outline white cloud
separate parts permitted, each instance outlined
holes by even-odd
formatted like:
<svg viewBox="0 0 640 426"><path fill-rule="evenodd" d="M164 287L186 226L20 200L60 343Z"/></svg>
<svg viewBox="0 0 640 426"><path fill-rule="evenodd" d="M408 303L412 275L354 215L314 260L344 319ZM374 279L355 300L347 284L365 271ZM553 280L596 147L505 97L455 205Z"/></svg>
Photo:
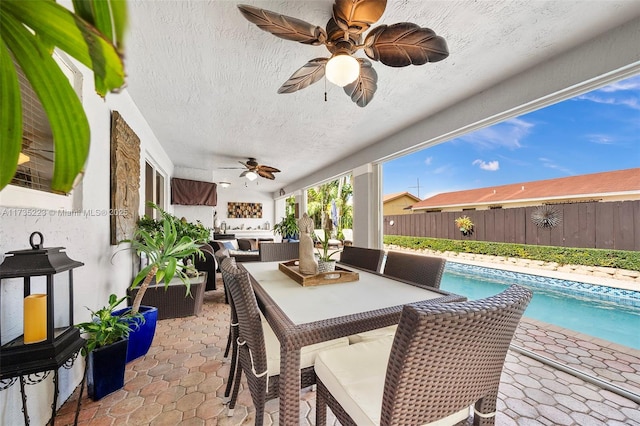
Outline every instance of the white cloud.
<svg viewBox="0 0 640 426"><path fill-rule="evenodd" d="M432 165L433 157L428 157L424 160L424 164L428 166Z"/></svg>
<svg viewBox="0 0 640 426"><path fill-rule="evenodd" d="M539 160L542 164L542 166L548 168L560 171L565 174L568 175L574 175L574 173L570 170L564 167L557 164L552 160L548 158L542 157L540 157Z"/></svg>
<svg viewBox="0 0 640 426"><path fill-rule="evenodd" d="M610 84L599 89L598 90L602 92L611 93L619 91L640 90L640 76L636 76L631 78Z"/></svg>
<svg viewBox="0 0 640 426"><path fill-rule="evenodd" d="M638 98L630 97L621 98L613 96L599 96L595 94L586 94L578 97L581 100L585 100L593 102L602 104L615 105L621 105L626 106L633 109L640 110L640 102Z"/></svg>
<svg viewBox="0 0 640 426"><path fill-rule="evenodd" d="M433 169L433 174L441 174L450 171L450 167L449 165L445 165L437 168L434 170Z"/></svg>
<svg viewBox="0 0 640 426"><path fill-rule="evenodd" d="M640 110L640 76L636 76L631 78L610 84L594 91L577 97L578 100L584 100L602 104L613 105L619 105L626 106L635 110Z"/></svg>
<svg viewBox="0 0 640 426"><path fill-rule="evenodd" d="M499 170L499 162L497 161L492 161L486 162L482 160L478 159L475 159L472 164L475 165L479 165L480 169L488 171L495 171Z"/></svg>
<svg viewBox="0 0 640 426"><path fill-rule="evenodd" d="M616 142L613 137L610 136L605 134L588 134L586 136L589 141L597 144L606 145L614 145Z"/></svg>
<svg viewBox="0 0 640 426"><path fill-rule="evenodd" d="M459 139L470 143L478 147L491 149L492 148L505 147L509 149L516 149L522 146L521 142L531 131L534 126L534 124L518 118L513 118L503 122L477 131L461 137Z"/></svg>

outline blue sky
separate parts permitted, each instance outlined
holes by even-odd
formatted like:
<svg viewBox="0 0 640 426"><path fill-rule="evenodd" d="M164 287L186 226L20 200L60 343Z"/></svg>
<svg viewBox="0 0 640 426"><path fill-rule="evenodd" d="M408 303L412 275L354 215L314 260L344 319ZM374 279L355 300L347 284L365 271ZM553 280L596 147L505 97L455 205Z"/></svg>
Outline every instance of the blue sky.
<svg viewBox="0 0 640 426"><path fill-rule="evenodd" d="M420 184L419 196L423 199L438 193L571 176L640 167L640 74L576 97L474 132L386 163L383 167L384 194L408 191L418 196L417 180Z"/></svg>

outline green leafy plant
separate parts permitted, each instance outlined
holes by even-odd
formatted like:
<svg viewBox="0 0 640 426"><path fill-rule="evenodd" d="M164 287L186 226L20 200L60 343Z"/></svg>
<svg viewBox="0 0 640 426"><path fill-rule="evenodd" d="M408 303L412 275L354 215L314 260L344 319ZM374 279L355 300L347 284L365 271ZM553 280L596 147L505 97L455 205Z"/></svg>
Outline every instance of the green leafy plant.
<svg viewBox="0 0 640 426"><path fill-rule="evenodd" d="M455 224L463 234L467 234L472 232L474 227L473 223L469 217L465 215L466 216L462 216L455 219Z"/></svg>
<svg viewBox="0 0 640 426"><path fill-rule="evenodd" d="M126 299L126 296L118 299L115 294L111 294L109 298L109 304L94 312L88 308L91 313L92 321L80 323L74 326L79 328L86 342L81 351L83 356L86 356L95 349L107 346L127 337L132 329L130 324L134 324L144 323L144 319L141 314L134 314L129 312L122 315L113 315L113 311L120 303ZM139 321L130 321L134 319Z"/></svg>
<svg viewBox="0 0 640 426"><path fill-rule="evenodd" d="M341 250L336 250L330 253L329 252L329 241L331 237L333 230L333 223L330 218L328 214L325 213L323 232L323 238L321 239L317 237L314 232L314 236L320 244L320 248L317 248L319 260L324 262L328 262L332 261L331 257L335 254Z"/></svg>
<svg viewBox="0 0 640 426"><path fill-rule="evenodd" d="M134 314L138 313L144 295L154 276L158 284L164 281L165 290L176 274L186 287L186 294L190 295L190 282L187 274L188 266L181 263L185 258L195 254L204 257L193 239L185 235L178 239L178 235L174 220L162 220L162 231L151 233L141 227L137 228L132 239L120 241L123 243L130 243L130 248L136 251L139 255L144 253L149 263L134 278L131 288L136 288L140 285L130 311ZM149 205L161 211L157 205L150 203Z"/></svg>
<svg viewBox="0 0 640 426"><path fill-rule="evenodd" d="M205 243L209 241L210 235L210 229L206 228L199 220L195 223L188 222L185 218L179 218L165 211L153 203L148 203L148 205L153 207L161 213L161 219L157 220L145 215L137 221L137 227L144 230L152 235L163 232L163 221L169 221L173 223L176 229L177 235L177 240L179 240L186 236L198 243Z"/></svg>
<svg viewBox="0 0 640 426"><path fill-rule="evenodd" d="M95 90L101 97L124 85L123 39L127 18L126 2L122 0L73 0L74 13L52 0L1 0L0 5L0 150L0 190L10 183L15 174L22 145L22 102L17 73L13 60L20 66L45 110L52 130L55 151L52 190L65 193L71 190L77 176L82 173L88 156L90 139L90 127L80 100L67 78L52 57L53 47L58 48L94 71Z"/></svg>
<svg viewBox="0 0 640 426"><path fill-rule="evenodd" d="M299 234L300 230L294 213L291 213L282 219L282 221L274 225L273 229L274 233L282 235L283 238L293 238Z"/></svg>
<svg viewBox="0 0 640 426"><path fill-rule="evenodd" d="M326 229L325 227L324 232L324 238L319 240L320 245L317 249L320 261L328 262L334 259L330 258L337 253L341 250L336 250L330 253L329 252L329 241L331 237L331 229Z"/></svg>

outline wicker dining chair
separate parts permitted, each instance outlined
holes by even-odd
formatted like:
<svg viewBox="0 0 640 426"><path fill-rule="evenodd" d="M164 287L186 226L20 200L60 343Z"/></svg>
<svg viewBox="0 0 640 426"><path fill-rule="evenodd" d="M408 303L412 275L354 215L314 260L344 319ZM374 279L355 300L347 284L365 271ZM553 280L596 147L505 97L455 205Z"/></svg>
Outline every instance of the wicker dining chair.
<svg viewBox="0 0 640 426"><path fill-rule="evenodd" d="M236 341L238 334L237 325L238 327L236 314L234 309L230 309L230 317L228 337L224 355L226 359L231 352L231 361L227 383L224 395L225 397L229 397L232 389L232 385L236 368L237 360L237 354ZM215 254L215 258L218 265L220 265L224 259L232 259L232 263L236 260L231 258L228 249L217 250ZM224 274L222 277L223 281L223 286L225 293L225 300L228 304L230 299L228 292L228 286L225 282Z"/></svg>
<svg viewBox="0 0 640 426"><path fill-rule="evenodd" d="M285 261L299 258L299 242L267 243L269 242L259 244L259 257L261 262L281 261Z"/></svg>
<svg viewBox="0 0 640 426"><path fill-rule="evenodd" d="M385 252L382 250L366 248L354 246L344 246L342 253L341 251L340 263L375 272L379 272Z"/></svg>
<svg viewBox="0 0 640 426"><path fill-rule="evenodd" d="M393 251L388 251L386 261L384 268L383 274L392 277L404 280L419 285L439 289L446 262L446 259L432 256L425 256Z"/></svg>
<svg viewBox="0 0 640 426"><path fill-rule="evenodd" d="M317 376L316 425L326 425L326 406L330 408L342 425L424 425L439 421L438 425L452 425L469 418L471 404L475 404L473 420L475 425L493 425L495 421L496 402L501 373L508 348L519 321L532 296L528 289L514 285L496 296L475 301L439 304L419 302L404 306L396 335L323 352L316 358L315 368Z"/></svg>
<svg viewBox="0 0 640 426"><path fill-rule="evenodd" d="M267 401L278 397L280 365L280 346L276 336L266 321L261 315L247 272L237 268L231 259L222 259L221 269L225 282L229 289L231 309L235 311L238 324L238 335L237 340L238 360L237 369L234 379L232 396L229 402L229 410L228 415L233 415L243 371L247 380L248 386L256 411L255 425L263 426L264 416L264 406ZM301 376L301 389L315 384L315 375L313 367L316 356L323 350L348 346L348 340L346 337L303 347L300 354Z"/></svg>

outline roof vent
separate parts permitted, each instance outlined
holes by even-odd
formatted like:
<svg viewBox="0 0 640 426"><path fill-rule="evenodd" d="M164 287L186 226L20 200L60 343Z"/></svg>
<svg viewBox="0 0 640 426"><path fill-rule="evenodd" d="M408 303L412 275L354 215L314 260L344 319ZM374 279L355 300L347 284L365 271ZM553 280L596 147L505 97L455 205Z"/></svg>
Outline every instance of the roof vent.
<svg viewBox="0 0 640 426"><path fill-rule="evenodd" d="M521 190L524 190L525 188L524 184L521 188Z"/></svg>
<svg viewBox="0 0 640 426"><path fill-rule="evenodd" d="M496 194L496 190L494 188L493 193L494 194Z"/></svg>

